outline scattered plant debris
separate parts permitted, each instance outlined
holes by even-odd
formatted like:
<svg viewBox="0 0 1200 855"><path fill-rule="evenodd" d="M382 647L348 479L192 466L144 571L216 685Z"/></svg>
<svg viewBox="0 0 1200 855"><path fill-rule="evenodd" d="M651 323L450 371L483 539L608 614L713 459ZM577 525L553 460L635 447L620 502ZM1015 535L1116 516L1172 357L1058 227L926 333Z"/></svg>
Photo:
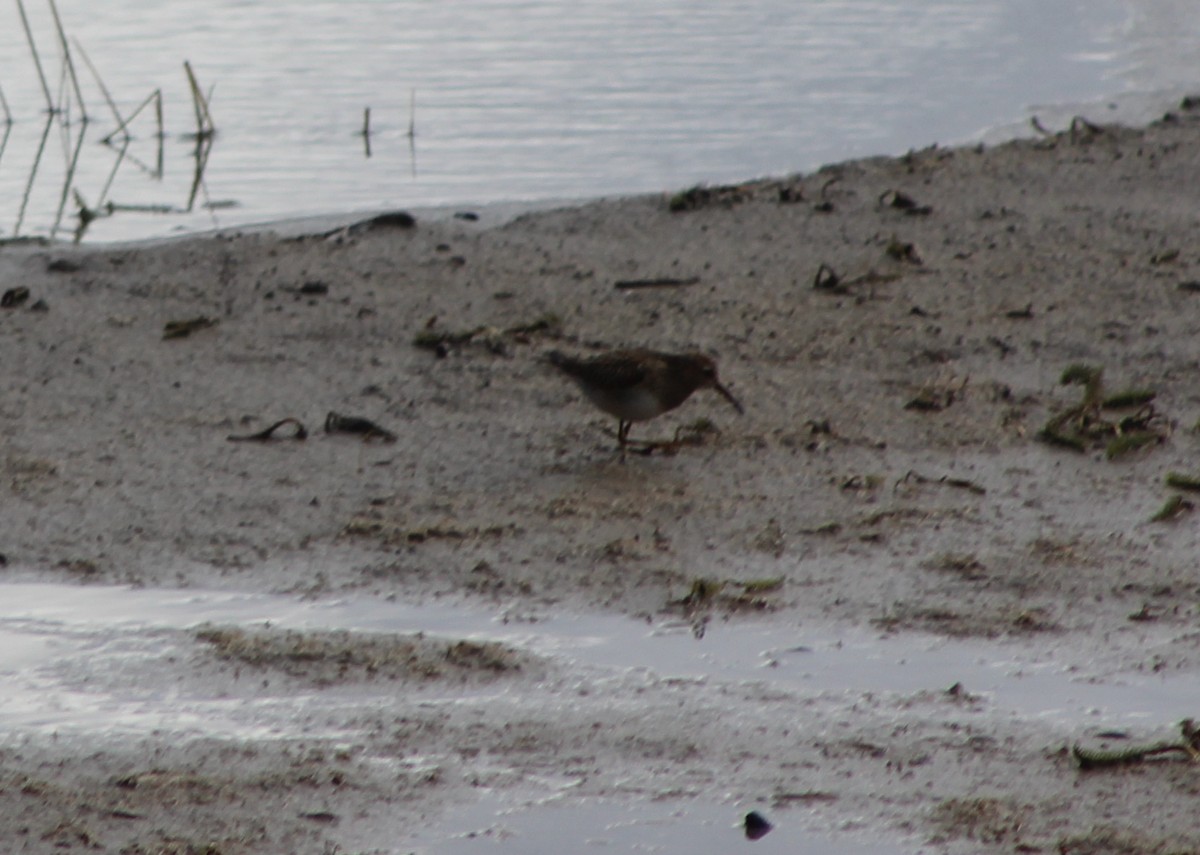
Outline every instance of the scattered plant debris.
<svg viewBox="0 0 1200 855"><path fill-rule="evenodd" d="M175 321L169 321L165 324L162 338L166 340L184 338L189 336L194 332L215 326L218 322L217 320L206 316L199 316L195 318Z"/></svg>
<svg viewBox="0 0 1200 855"><path fill-rule="evenodd" d="M438 328L436 316L429 319L422 330L414 337L413 346L433 351L438 358L444 358L457 349L470 345L477 345L496 355L508 356L510 343L529 344L535 334L555 338L561 334L562 322L556 314L546 313L530 321L503 329L482 325L470 329L455 331Z"/></svg>
<svg viewBox="0 0 1200 855"><path fill-rule="evenodd" d="M1180 495L1176 494L1168 498L1162 507L1150 518L1152 522L1167 522L1172 521L1194 509L1194 504Z"/></svg>
<svg viewBox="0 0 1200 855"><path fill-rule="evenodd" d="M1083 399L1081 403L1053 415L1037 435L1041 441L1080 452L1103 445L1107 459L1113 460L1143 448L1164 442L1169 435L1169 423L1152 405L1156 395L1155 390L1131 389L1105 396L1102 368L1083 364L1073 364L1063 371L1060 381L1063 385L1083 385ZM1106 418L1102 410L1135 409L1134 413L1116 421Z"/></svg>
<svg viewBox="0 0 1200 855"><path fill-rule="evenodd" d="M1200 492L1200 476L1187 475L1176 472L1169 472L1165 479L1167 486L1177 489L1194 492Z"/></svg>
<svg viewBox="0 0 1200 855"><path fill-rule="evenodd" d="M1134 745L1118 749L1097 749L1085 748L1078 743L1072 745L1071 754L1081 770L1087 771L1102 768L1109 768L1136 764L1151 758L1172 755L1195 762L1200 761L1200 730L1192 718L1184 718L1179 725L1181 738L1177 741L1165 740L1153 743Z"/></svg>
<svg viewBox="0 0 1200 855"><path fill-rule="evenodd" d="M287 439L301 441L305 440L308 435L307 430L299 420L293 417L288 417L278 421L261 431L251 434L231 435L227 436L227 441L239 442L246 441L265 442L275 439ZM275 432L285 426L290 426L294 429L290 435L283 437L275 437Z"/></svg>
<svg viewBox="0 0 1200 855"><path fill-rule="evenodd" d="M963 489L978 495L984 495L988 491L982 486L967 479L944 476L933 478L922 475L910 469L904 477L897 481L893 489L910 482L921 485L930 484L937 484L959 489Z"/></svg>
<svg viewBox="0 0 1200 855"><path fill-rule="evenodd" d="M330 411L327 415L324 425L326 433L349 433L361 435L365 441L374 440L379 440L386 443L392 443L398 440L397 435L367 418L355 416L346 416Z"/></svg>
<svg viewBox="0 0 1200 855"><path fill-rule="evenodd" d="M963 379L960 383L953 378L943 381L938 381L928 384L920 389L915 396L904 405L904 409L925 412L938 412L946 409L963 396L969 381L968 377Z"/></svg>
<svg viewBox="0 0 1200 855"><path fill-rule="evenodd" d="M750 184L709 187L700 184L672 195L668 202L668 210L676 213L696 210L715 205L729 207L748 200L751 196Z"/></svg>
<svg viewBox="0 0 1200 855"><path fill-rule="evenodd" d="M637 289L692 286L701 282L700 278L695 276L683 278L667 277L627 280L619 280L614 283L614 288L618 290L632 290Z"/></svg>
<svg viewBox="0 0 1200 855"><path fill-rule="evenodd" d="M862 275L849 279L843 279L829 264L821 263L818 268L813 281L814 290L837 295L851 294L851 288L860 285L870 285L881 284L895 281L902 277L895 273L881 274L871 269Z"/></svg>

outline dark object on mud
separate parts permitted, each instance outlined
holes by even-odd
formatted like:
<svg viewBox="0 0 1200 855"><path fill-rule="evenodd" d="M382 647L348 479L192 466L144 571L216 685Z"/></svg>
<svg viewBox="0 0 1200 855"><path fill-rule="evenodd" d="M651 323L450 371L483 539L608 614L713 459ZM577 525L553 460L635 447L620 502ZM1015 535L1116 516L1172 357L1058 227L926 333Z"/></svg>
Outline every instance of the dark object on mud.
<svg viewBox="0 0 1200 855"><path fill-rule="evenodd" d="M470 211L461 211L453 213L453 217L460 220L472 222L479 220L479 216L477 213Z"/></svg>
<svg viewBox="0 0 1200 855"><path fill-rule="evenodd" d="M802 187L798 186L793 187L783 186L778 189L778 201L782 204L788 204L797 203L805 200Z"/></svg>
<svg viewBox="0 0 1200 855"><path fill-rule="evenodd" d="M292 417L288 417L278 421L261 431L252 434L234 435L227 436L228 441L238 442L247 441L265 442L275 439L288 439L301 441L307 439L308 431L298 419ZM288 437L275 437L275 432L280 428L288 425L293 426L294 430Z"/></svg>
<svg viewBox="0 0 1200 855"><path fill-rule="evenodd" d="M412 215L404 211L394 211L381 214L351 226L351 230L365 230L379 228L411 228L415 226L416 220Z"/></svg>
<svg viewBox="0 0 1200 855"><path fill-rule="evenodd" d="M878 197L879 206L884 207L889 207L911 216L922 216L931 214L933 209L931 205L920 205L910 196L902 191L894 190L887 190Z"/></svg>
<svg viewBox="0 0 1200 855"><path fill-rule="evenodd" d="M397 435L366 418L354 416L344 416L332 411L327 416L325 423L325 430L328 434L337 432L359 434L366 440L377 439L384 442L391 443L397 440Z"/></svg>
<svg viewBox="0 0 1200 855"><path fill-rule="evenodd" d="M195 318L178 321L169 321L164 326L163 339L166 340L182 338L190 336L193 332L214 326L219 322L215 319L205 316L199 316Z"/></svg>
<svg viewBox="0 0 1200 855"><path fill-rule="evenodd" d="M814 290L824 291L832 293L846 293L848 289L841 285L841 277L834 269L827 264L821 263L818 268L813 281L813 286Z"/></svg>
<svg viewBox="0 0 1200 855"><path fill-rule="evenodd" d="M923 261L920 256L914 244L910 242L904 242L894 237L885 245L885 254L890 258L896 261L914 264L918 266L923 265Z"/></svg>
<svg viewBox="0 0 1200 855"><path fill-rule="evenodd" d="M834 205L832 201L829 197L829 191L832 186L841 180L841 176L834 176L825 182L822 186L820 192L820 201L813 206L814 211L820 213L832 213L834 210Z"/></svg>
<svg viewBox="0 0 1200 855"><path fill-rule="evenodd" d="M414 216L404 211L393 211L383 213L351 224L347 226L342 226L320 233L311 236L319 239L330 238L336 235L358 235L377 229L388 228L409 229L415 227L416 221ZM303 236L295 240L306 240L309 236Z"/></svg>
<svg viewBox="0 0 1200 855"><path fill-rule="evenodd" d="M752 811L747 813L744 819L743 825L746 838L752 841L759 840L772 830L773 826L766 818L756 811Z"/></svg>
<svg viewBox="0 0 1200 855"><path fill-rule="evenodd" d="M0 298L0 308L15 308L27 301L30 295L30 291L27 287L19 286L13 288L7 289Z"/></svg>
<svg viewBox="0 0 1200 855"><path fill-rule="evenodd" d="M48 272L70 273L77 272L82 268L82 264L76 260L60 257L52 260L48 263L46 268Z"/></svg>

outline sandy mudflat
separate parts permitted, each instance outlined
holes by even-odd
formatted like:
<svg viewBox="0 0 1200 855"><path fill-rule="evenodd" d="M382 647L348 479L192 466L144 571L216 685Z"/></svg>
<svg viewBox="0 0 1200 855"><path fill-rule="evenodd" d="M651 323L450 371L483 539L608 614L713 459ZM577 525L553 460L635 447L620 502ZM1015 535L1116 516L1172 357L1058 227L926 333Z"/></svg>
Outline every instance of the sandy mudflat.
<svg viewBox="0 0 1200 855"><path fill-rule="evenodd" d="M198 588L498 606L527 618L608 612L694 627L819 622L896 640L949 636L1001 650L1040 650L1101 680L1152 674L1195 676L1199 663L1196 497L1166 485L1168 472L1199 477L1200 118L1185 110L1144 130L1088 127L993 148L933 149L692 194L602 201L504 220L421 219L296 238L266 232L195 237L132 247L0 246L0 289L28 288L28 300L0 312L1 572L6 580ZM54 739L17 730L0 742L0 829L14 852L411 852L405 835L488 793L569 789L571 798L757 804L785 823L933 852L1198 852L1195 766L1170 759L1120 770L1080 773L1063 747L1106 728L1104 713L1071 721L1011 715L965 689L830 697L755 679L674 680L651 672L576 670L554 656L373 637L360 650L338 633L214 649L212 630L188 634L189 655L156 665L164 682L253 702L260 685L302 693L332 684L391 696L388 705L292 739L144 734ZM539 359L550 347L580 353L631 345L710 351L747 414L708 392L633 432L636 438L684 438L675 453L617 458L611 423ZM397 435L395 443L324 431L327 413L368 418ZM306 441L228 442L290 416L307 427ZM1129 736L1157 739L1197 709L1162 709ZM1059 383L1070 365L1103 368L1103 390ZM1104 399L1125 391L1154 392L1151 402L1106 409ZM494 693L489 703L434 704L445 692ZM216 323L164 340L166 323L200 318ZM666 278L690 284L618 289L615 283ZM1178 516L1152 520L1174 496Z"/></svg>

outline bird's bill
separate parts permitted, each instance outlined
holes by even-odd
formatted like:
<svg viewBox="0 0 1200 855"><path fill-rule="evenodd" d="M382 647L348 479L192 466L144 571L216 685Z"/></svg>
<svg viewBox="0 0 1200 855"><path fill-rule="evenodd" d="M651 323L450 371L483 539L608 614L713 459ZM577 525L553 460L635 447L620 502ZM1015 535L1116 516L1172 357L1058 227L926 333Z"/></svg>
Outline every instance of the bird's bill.
<svg viewBox="0 0 1200 855"><path fill-rule="evenodd" d="M713 388L718 392L736 409L739 414L744 414L744 409L740 402L735 397L725 386L718 382L713 384Z"/></svg>

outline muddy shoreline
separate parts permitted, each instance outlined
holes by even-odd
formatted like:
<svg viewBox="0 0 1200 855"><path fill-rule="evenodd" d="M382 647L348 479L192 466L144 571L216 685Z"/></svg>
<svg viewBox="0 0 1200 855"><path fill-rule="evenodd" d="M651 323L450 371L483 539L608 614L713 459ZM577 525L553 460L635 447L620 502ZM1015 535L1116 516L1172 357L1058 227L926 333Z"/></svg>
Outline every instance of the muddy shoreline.
<svg viewBox="0 0 1200 855"><path fill-rule="evenodd" d="M3 581L196 589L464 604L527 619L610 612L703 635L712 626L826 622L897 639L948 638L1047 652L1064 670L1119 684L1122 675L1191 675L1197 667L1194 499L1178 476L1197 475L1199 252L1195 246L1200 117L1185 108L1144 129L1080 125L1046 138L840 163L812 174L531 212L505 220L395 218L320 235L222 234L122 247L0 245L0 291L28 288L28 296L0 312ZM458 674L406 675L389 655L386 678L339 640L293 638L255 662L219 657L193 629L177 630L161 680L252 702L256 681L316 692L304 677L390 699L331 736L260 739L85 733L55 738L16 728L0 746L0 828L25 852L411 852L400 831L489 793L569 790L570 798L756 804L798 827L903 843L909 852L1180 852L1200 847L1188 801L1194 770L1177 761L1081 775L1065 746L1106 730L1105 711L1067 724L1010 714L967 687L825 696L760 678L672 681L671 675L575 668L552 655L487 674L488 703L433 701L464 690ZM711 352L746 416L707 392L634 432L642 438L684 437L675 453L618 458L609 422L540 359L549 348L585 353L622 345ZM326 431L329 412L369 419L396 437ZM1161 709L1131 739L1159 733L1195 710ZM1071 366L1103 369L1103 389L1059 382ZM301 424L263 441L233 441L288 417ZM1153 393L1132 406L1107 408L1109 394ZM1074 442L1046 441L1048 424Z"/></svg>

